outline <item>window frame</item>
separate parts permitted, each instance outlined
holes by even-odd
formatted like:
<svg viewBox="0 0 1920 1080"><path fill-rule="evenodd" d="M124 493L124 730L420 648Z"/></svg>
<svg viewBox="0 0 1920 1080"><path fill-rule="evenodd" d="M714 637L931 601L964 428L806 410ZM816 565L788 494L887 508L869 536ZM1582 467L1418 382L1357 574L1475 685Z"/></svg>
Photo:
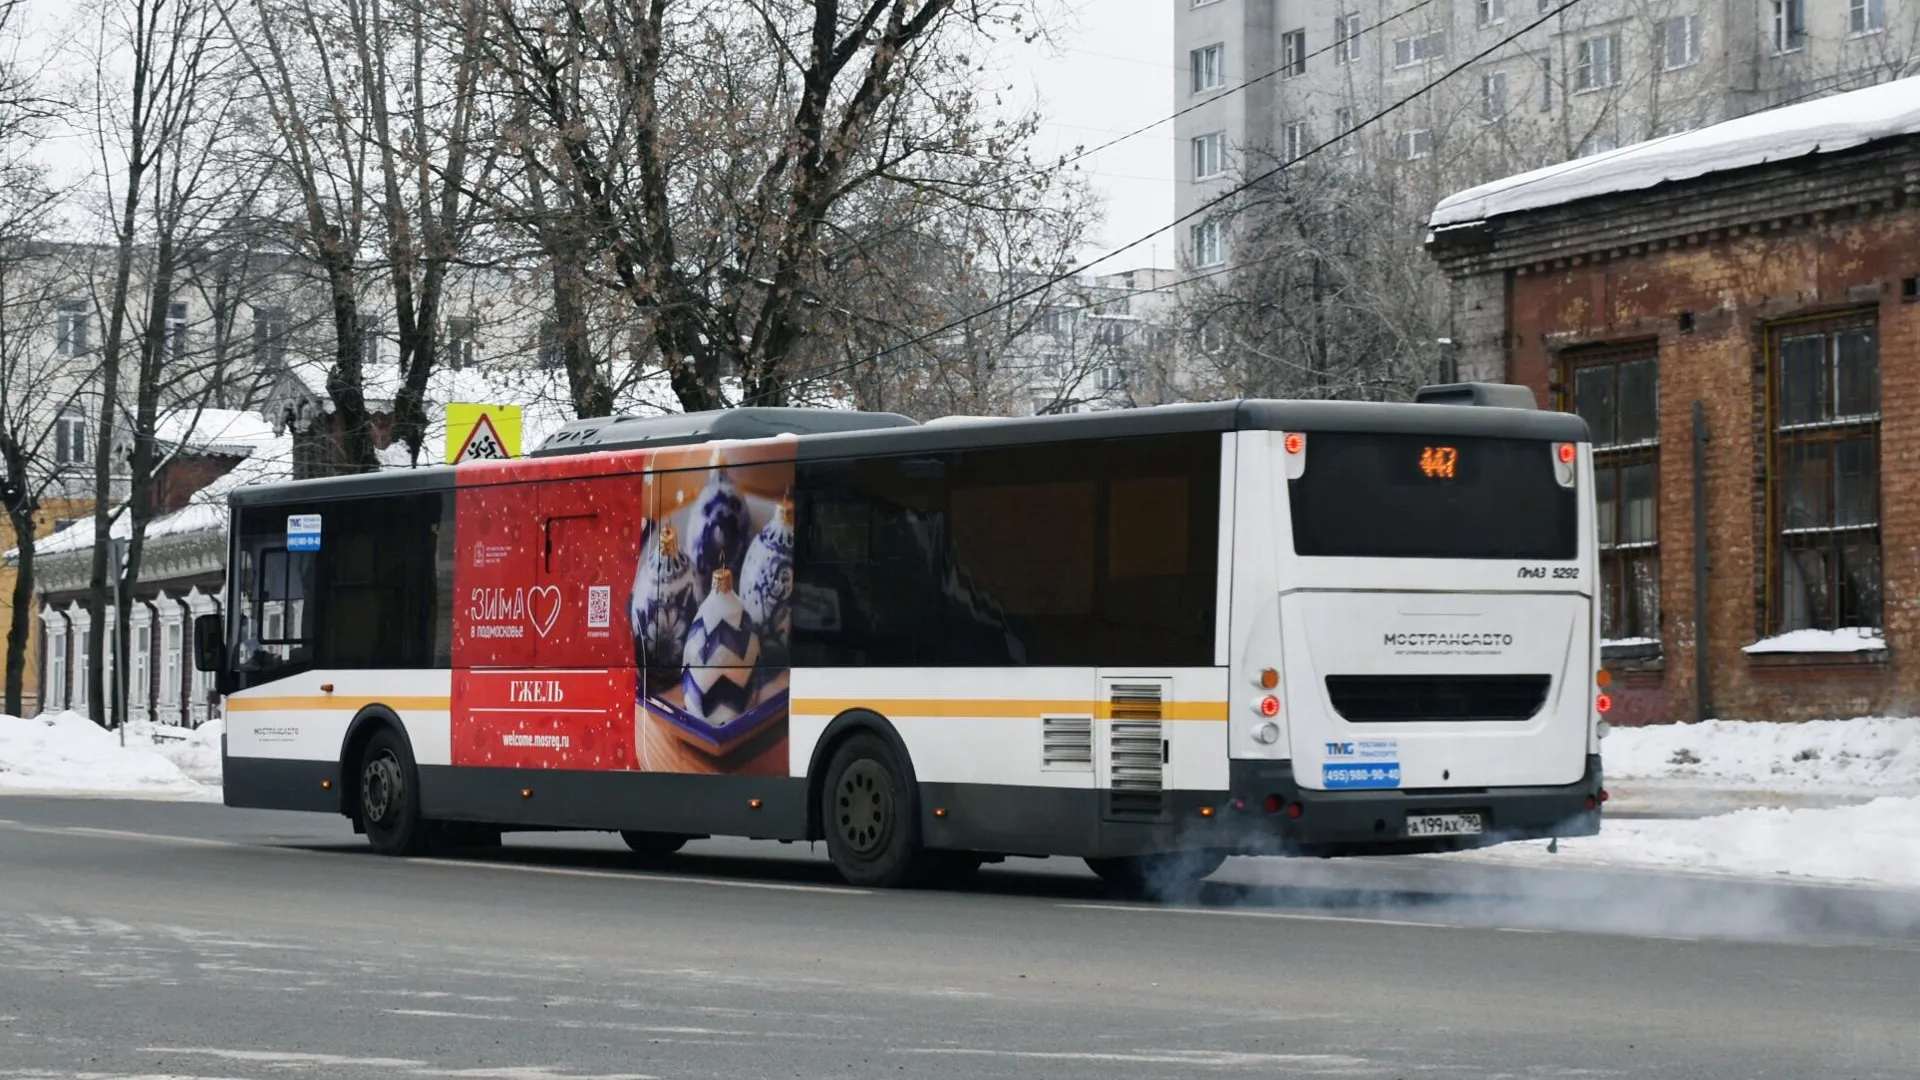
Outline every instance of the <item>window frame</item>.
<svg viewBox="0 0 1920 1080"><path fill-rule="evenodd" d="M1290 163L1298 160L1305 156L1312 144L1310 129L1307 120L1294 120L1282 125L1282 147L1285 161Z"/></svg>
<svg viewBox="0 0 1920 1080"><path fill-rule="evenodd" d="M1193 253L1194 267L1200 269L1224 266L1227 261L1227 250L1224 221L1219 218L1208 218L1190 226L1190 247Z"/></svg>
<svg viewBox="0 0 1920 1080"><path fill-rule="evenodd" d="M1505 23L1507 17L1506 0L1476 0L1476 21L1478 26L1483 28L1497 26Z"/></svg>
<svg viewBox="0 0 1920 1080"><path fill-rule="evenodd" d="M77 404L71 403L62 407L55 417L53 428L54 448L54 463L56 467L84 466L89 463L91 456L88 452L87 414L84 408Z"/></svg>
<svg viewBox="0 0 1920 1080"><path fill-rule="evenodd" d="M1345 13L1337 16L1335 22L1336 37L1335 56L1336 63L1345 64L1360 62L1363 29L1359 13Z"/></svg>
<svg viewBox="0 0 1920 1080"><path fill-rule="evenodd" d="M1190 79L1191 93L1197 95L1222 89L1226 86L1225 63L1225 42L1217 42L1190 50Z"/></svg>
<svg viewBox="0 0 1920 1080"><path fill-rule="evenodd" d="M1483 72L1481 76L1481 119L1487 123L1495 123L1502 119L1509 111L1509 90L1510 84L1508 73L1502 70ZM1497 84L1498 90L1497 98L1491 91Z"/></svg>
<svg viewBox="0 0 1920 1080"><path fill-rule="evenodd" d="M73 359L85 357L90 351L89 333L92 312L86 300L61 300L56 309L55 344L57 356Z"/></svg>
<svg viewBox="0 0 1920 1080"><path fill-rule="evenodd" d="M1611 369L1615 432L1593 432L1592 457L1596 489L1596 514L1603 475L1611 474L1614 493L1610 529L1597 520L1595 531L1603 641L1664 640L1663 636L1661 431L1660 356L1656 340L1582 350L1560 356L1560 409L1579 415L1578 389L1581 373ZM1631 442L1617 442L1621 379L1629 365L1649 363L1652 373L1653 436ZM1629 511L1625 481L1630 471L1645 470L1652 483L1650 540L1627 540L1626 521ZM1651 611L1646 611L1648 598L1635 590L1635 570L1644 564L1640 572L1651 579Z"/></svg>
<svg viewBox="0 0 1920 1080"><path fill-rule="evenodd" d="M1192 180L1196 183L1211 181L1227 175L1226 132L1216 131L1193 137L1190 141ZM1202 171L1208 165L1213 166L1210 170Z"/></svg>
<svg viewBox="0 0 1920 1080"><path fill-rule="evenodd" d="M47 660L45 667L45 691L41 705L42 711L58 711L66 709L66 698L68 670L67 629L62 620L55 618L46 622L45 645Z"/></svg>
<svg viewBox="0 0 1920 1080"><path fill-rule="evenodd" d="M1669 17L1661 22L1661 34L1662 70L1672 72L1698 65L1701 59L1699 28L1699 17L1695 12ZM1674 32L1676 27L1683 28L1683 59L1676 64L1673 58Z"/></svg>
<svg viewBox="0 0 1920 1080"><path fill-rule="evenodd" d="M1433 151L1433 133L1431 128L1409 128L1398 132L1396 136L1396 151L1401 161L1410 162L1424 159L1431 156ZM1420 144L1423 136L1425 143L1424 148Z"/></svg>
<svg viewBox="0 0 1920 1080"><path fill-rule="evenodd" d="M1446 54L1445 31L1432 31L1397 39L1394 43L1394 69L1399 70L1414 67L1436 59L1444 58ZM1402 46L1406 47L1407 60L1402 60ZM1437 39L1439 43L1437 49L1432 48L1432 43Z"/></svg>
<svg viewBox="0 0 1920 1080"><path fill-rule="evenodd" d="M1290 79L1304 76L1307 72L1308 51L1306 41L1306 30L1301 27L1281 33L1282 64L1281 65L1282 79Z"/></svg>
<svg viewBox="0 0 1920 1080"><path fill-rule="evenodd" d="M1863 37L1883 33L1886 29L1885 0L1849 0L1848 11L1848 37Z"/></svg>
<svg viewBox="0 0 1920 1080"><path fill-rule="evenodd" d="M1801 629L1829 630L1862 627L1885 630L1885 513L1883 451L1884 377L1881 330L1876 307L1778 321L1764 327L1766 395L1764 417L1766 445L1763 638ZM1789 532L1802 539L1825 533L1830 560L1825 570L1830 626L1812 618L1789 627L1786 580L1790 551L1806 549L1812 545L1790 543ZM1824 338L1821 362L1823 407L1830 409L1825 419L1785 424L1783 343L1815 336ZM1794 449L1822 445L1828 452L1827 522L1817 525L1787 527L1788 462ZM1872 446L1874 522L1870 525L1842 525L1838 520L1840 497L1834 446L1865 440ZM1838 414L1839 339L1846 333L1865 329L1871 333L1874 346L1874 412ZM1873 619L1850 622L1841 607L1843 564L1838 555L1841 538L1870 535L1876 552L1877 580L1873 586L1876 610Z"/></svg>
<svg viewBox="0 0 1920 1080"><path fill-rule="evenodd" d="M1580 39L1576 45L1575 78L1575 94L1593 93L1613 88L1619 84L1621 78L1620 55L1620 35L1617 30ZM1596 63L1594 46L1605 44L1605 63Z"/></svg>
<svg viewBox="0 0 1920 1080"><path fill-rule="evenodd" d="M1804 0L1772 0L1771 20L1774 55L1783 56L1803 51L1806 45L1806 13Z"/></svg>

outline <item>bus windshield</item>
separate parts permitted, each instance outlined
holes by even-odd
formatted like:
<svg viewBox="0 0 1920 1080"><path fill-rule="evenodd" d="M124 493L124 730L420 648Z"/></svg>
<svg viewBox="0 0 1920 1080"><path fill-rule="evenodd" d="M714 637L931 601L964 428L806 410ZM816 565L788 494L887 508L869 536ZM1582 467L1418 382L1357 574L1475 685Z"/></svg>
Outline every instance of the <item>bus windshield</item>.
<svg viewBox="0 0 1920 1080"><path fill-rule="evenodd" d="M1341 432L1311 434L1302 475L1288 482L1295 554L1309 557L1570 560L1578 556L1578 504L1575 490L1556 479L1553 443L1532 439Z"/></svg>

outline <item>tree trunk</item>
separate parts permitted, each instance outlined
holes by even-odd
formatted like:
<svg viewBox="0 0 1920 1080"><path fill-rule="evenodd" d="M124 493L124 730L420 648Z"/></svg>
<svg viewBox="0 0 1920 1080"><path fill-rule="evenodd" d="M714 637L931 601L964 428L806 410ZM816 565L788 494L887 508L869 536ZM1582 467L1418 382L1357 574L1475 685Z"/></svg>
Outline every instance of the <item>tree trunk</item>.
<svg viewBox="0 0 1920 1080"><path fill-rule="evenodd" d="M372 428L372 418L365 401L363 364L361 359L357 301L350 255L330 251L324 259L329 280L336 336L336 361L327 378L327 390L336 407L335 416L340 426L339 452L333 455L332 471L336 473L371 472L378 468ZM327 248L337 247L342 241L336 232Z"/></svg>
<svg viewBox="0 0 1920 1080"><path fill-rule="evenodd" d="M18 549L16 572L12 588L12 605L7 633L7 655L5 667L5 715L19 716L23 713L26 654L32 631L30 610L34 587L35 525L33 513L29 510L24 514L11 509L7 513Z"/></svg>

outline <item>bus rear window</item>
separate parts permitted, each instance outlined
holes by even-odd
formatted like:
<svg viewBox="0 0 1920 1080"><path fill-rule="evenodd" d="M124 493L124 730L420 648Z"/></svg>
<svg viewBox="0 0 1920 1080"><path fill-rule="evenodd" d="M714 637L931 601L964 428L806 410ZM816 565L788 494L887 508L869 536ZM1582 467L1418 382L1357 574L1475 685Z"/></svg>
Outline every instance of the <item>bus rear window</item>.
<svg viewBox="0 0 1920 1080"><path fill-rule="evenodd" d="M1307 436L1304 474L1288 483L1296 555L1318 557L1493 559L1557 561L1578 557L1578 510L1576 493L1556 480L1553 444L1537 440L1368 433L1318 433Z"/></svg>

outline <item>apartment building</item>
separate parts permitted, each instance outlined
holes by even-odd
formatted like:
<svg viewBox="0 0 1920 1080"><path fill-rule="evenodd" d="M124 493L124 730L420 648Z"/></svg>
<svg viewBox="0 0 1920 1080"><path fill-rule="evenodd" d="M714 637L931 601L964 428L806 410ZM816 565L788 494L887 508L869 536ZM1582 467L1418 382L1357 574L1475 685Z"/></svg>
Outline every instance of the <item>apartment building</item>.
<svg viewBox="0 0 1920 1080"><path fill-rule="evenodd" d="M1176 103L1195 109L1176 120L1176 214L1185 217L1244 177L1313 152L1406 170L1414 213L1444 193L1531 168L1705 126L1771 107L1896 79L1920 70L1920 11L1897 0L1349 0L1175 0ZM1179 243L1187 267L1223 266L1231 258L1229 228L1220 219L1199 219L1182 227Z"/></svg>

